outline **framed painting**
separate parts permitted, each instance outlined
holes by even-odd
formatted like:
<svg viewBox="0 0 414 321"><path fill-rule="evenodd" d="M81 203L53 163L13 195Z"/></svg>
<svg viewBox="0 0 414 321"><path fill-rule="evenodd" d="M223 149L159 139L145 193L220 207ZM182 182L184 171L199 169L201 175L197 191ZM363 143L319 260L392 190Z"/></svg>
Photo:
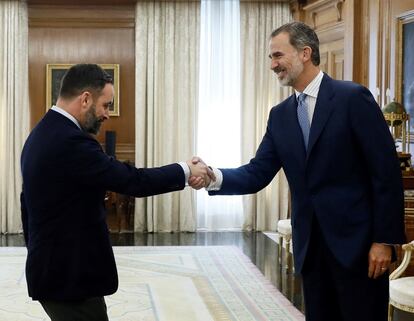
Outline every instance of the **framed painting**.
<svg viewBox="0 0 414 321"><path fill-rule="evenodd" d="M67 70L75 64L46 64L46 111L52 106L56 104L57 98L59 93L60 85L62 79ZM112 77L114 84L114 102L109 111L110 116L120 116L119 103L119 64L98 64Z"/></svg>
<svg viewBox="0 0 414 321"><path fill-rule="evenodd" d="M414 52L412 48L414 41L414 12L409 12L411 13L398 18L398 24L397 28L398 32L397 53L397 58L396 97L398 101L402 103L410 117L410 136L414 138L414 72L413 74L414 66Z"/></svg>

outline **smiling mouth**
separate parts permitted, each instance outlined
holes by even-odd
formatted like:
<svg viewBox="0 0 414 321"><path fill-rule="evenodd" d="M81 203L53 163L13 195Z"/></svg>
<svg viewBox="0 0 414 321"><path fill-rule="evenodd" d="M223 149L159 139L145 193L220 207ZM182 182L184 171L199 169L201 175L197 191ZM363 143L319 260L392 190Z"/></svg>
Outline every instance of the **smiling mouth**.
<svg viewBox="0 0 414 321"><path fill-rule="evenodd" d="M280 69L282 70L275 70L276 73L279 78L283 76L284 75L286 70L284 69Z"/></svg>

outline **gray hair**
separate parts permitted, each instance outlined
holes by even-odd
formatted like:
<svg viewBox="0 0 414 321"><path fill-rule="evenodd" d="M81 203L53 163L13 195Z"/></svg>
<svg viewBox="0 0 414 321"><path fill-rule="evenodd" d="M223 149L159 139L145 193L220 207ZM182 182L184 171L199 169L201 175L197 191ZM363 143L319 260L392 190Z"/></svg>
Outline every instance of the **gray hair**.
<svg viewBox="0 0 414 321"><path fill-rule="evenodd" d="M286 33L289 35L289 39L290 43L296 50L300 50L307 46L312 49L311 58L313 65L318 66L320 63L319 40L314 30L307 25L301 22L292 22L283 25L275 30L271 34L271 39L281 33Z"/></svg>

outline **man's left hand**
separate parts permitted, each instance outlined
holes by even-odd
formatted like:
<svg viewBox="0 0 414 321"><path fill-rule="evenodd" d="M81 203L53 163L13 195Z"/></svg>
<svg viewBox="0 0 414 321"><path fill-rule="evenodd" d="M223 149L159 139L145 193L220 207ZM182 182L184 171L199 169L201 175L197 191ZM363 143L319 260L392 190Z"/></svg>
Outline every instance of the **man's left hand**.
<svg viewBox="0 0 414 321"><path fill-rule="evenodd" d="M392 246L380 243L373 243L370 249L368 257L369 262L368 277L371 278L376 279L387 271L391 262Z"/></svg>

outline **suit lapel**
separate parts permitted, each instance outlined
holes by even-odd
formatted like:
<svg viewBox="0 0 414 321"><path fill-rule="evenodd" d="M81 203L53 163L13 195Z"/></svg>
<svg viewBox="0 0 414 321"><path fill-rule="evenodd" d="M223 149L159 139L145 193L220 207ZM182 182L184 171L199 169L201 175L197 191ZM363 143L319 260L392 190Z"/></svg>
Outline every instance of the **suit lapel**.
<svg viewBox="0 0 414 321"><path fill-rule="evenodd" d="M308 160L313 148L323 129L331 114L333 107L331 101L334 95L334 92L332 88L332 79L328 76L325 73L320 86L314 113L310 130L308 148L306 158Z"/></svg>

